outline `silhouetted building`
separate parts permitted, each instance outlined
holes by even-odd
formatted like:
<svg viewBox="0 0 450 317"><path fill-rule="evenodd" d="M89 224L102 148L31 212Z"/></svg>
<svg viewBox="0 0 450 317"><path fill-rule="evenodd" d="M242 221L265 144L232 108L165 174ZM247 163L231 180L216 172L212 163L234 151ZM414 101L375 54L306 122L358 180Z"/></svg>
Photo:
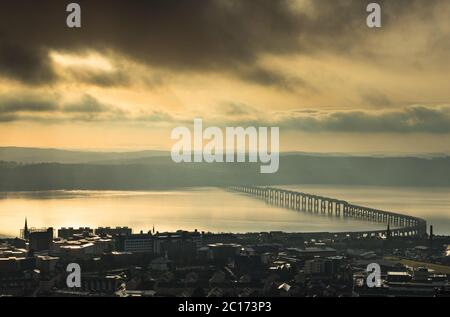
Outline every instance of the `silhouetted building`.
<svg viewBox="0 0 450 317"><path fill-rule="evenodd" d="M49 228L45 229L32 229L29 234L29 249L35 251L39 251L50 250L52 245L53 239L53 228Z"/></svg>
<svg viewBox="0 0 450 317"><path fill-rule="evenodd" d="M113 228L109 227L100 227L96 229L95 230L95 234L100 236L111 235L109 236L114 236L125 235L125 236L133 234L132 233L132 229L127 227L117 227Z"/></svg>
<svg viewBox="0 0 450 317"><path fill-rule="evenodd" d="M27 223L27 218L25 218L25 222L24 227L21 231L20 235L22 239L27 240L29 239L29 232L30 234Z"/></svg>
<svg viewBox="0 0 450 317"><path fill-rule="evenodd" d="M58 229L58 237L66 239L68 239L75 235L79 235L93 233L93 229L86 227L75 228L71 227L67 228L63 227L63 228Z"/></svg>
<svg viewBox="0 0 450 317"><path fill-rule="evenodd" d="M231 233L208 233L202 232L202 238L204 245L212 244L217 243L237 243L238 239L236 235Z"/></svg>
<svg viewBox="0 0 450 317"><path fill-rule="evenodd" d="M117 250L122 252L145 253L154 253L154 238L152 234L148 233L149 234L139 233L141 234L121 235L116 237L116 241L117 245L116 246Z"/></svg>
<svg viewBox="0 0 450 317"><path fill-rule="evenodd" d="M202 247L202 235L197 231L192 232L184 231L178 231L174 233L163 233L161 234L157 233L155 243L155 253L162 255L168 254L170 259L179 260L185 260L190 259L196 256L196 250Z"/></svg>
<svg viewBox="0 0 450 317"><path fill-rule="evenodd" d="M217 243L213 244L209 244L208 247L210 251L210 259L213 261L217 262L226 263L233 260L239 254L241 247L241 245L237 244L230 244Z"/></svg>

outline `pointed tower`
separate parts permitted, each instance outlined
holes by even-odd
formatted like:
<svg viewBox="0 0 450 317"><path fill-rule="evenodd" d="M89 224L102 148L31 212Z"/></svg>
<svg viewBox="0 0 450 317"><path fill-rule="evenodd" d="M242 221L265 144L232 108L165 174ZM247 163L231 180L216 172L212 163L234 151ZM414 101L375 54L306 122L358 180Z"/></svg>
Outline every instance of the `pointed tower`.
<svg viewBox="0 0 450 317"><path fill-rule="evenodd" d="M23 239L28 240L29 238L29 231L27 223L27 218L25 218L25 221L23 233Z"/></svg>

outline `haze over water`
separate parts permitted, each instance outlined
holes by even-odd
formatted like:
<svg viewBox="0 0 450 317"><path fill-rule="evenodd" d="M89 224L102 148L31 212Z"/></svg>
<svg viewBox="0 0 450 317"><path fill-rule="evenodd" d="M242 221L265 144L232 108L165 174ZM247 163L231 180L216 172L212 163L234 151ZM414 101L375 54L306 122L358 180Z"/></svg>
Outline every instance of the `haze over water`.
<svg viewBox="0 0 450 317"><path fill-rule="evenodd" d="M384 229L384 225L374 224L352 220L342 220L325 216L312 215L269 205L262 201L239 194L226 192L221 189L211 188L197 188L188 190L131 192L121 191L58 191L36 192L17 192L5 194L0 201L0 235L17 236L24 223L24 217L28 218L29 226L36 227L54 226L53 228L87 226L93 227L102 226L130 226L135 232L151 230L154 224L156 231L191 230L218 232L253 232L279 230L287 232L342 231L355 231ZM446 188L433 189L337 186L282 186L305 192L343 199L356 204L423 217L434 222L437 233L450 233L450 189Z"/></svg>

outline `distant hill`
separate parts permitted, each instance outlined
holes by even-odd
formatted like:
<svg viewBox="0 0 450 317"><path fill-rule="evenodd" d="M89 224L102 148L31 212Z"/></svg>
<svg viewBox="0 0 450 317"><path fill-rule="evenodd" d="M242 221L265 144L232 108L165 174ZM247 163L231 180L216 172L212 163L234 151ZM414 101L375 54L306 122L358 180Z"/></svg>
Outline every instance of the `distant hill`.
<svg viewBox="0 0 450 317"><path fill-rule="evenodd" d="M105 162L117 160L123 160L157 156L161 156L168 155L168 152L160 151L149 151L123 152L110 152L78 151L55 149L34 148L14 147L0 147L0 161L6 161L24 163L90 163Z"/></svg>
<svg viewBox="0 0 450 317"><path fill-rule="evenodd" d="M272 185L303 184L334 184L357 185L392 186L450 186L450 158L446 157L435 158L389 157L319 156L303 154L292 154L280 156L280 168L277 174L259 174L260 163L185 163L179 164L173 163L168 155L130 158L123 157L109 163L94 164L90 163L76 164L47 163L29 164L0 163L0 191L24 190L77 189L95 189L138 190L162 188L198 186L224 186L234 184Z"/></svg>

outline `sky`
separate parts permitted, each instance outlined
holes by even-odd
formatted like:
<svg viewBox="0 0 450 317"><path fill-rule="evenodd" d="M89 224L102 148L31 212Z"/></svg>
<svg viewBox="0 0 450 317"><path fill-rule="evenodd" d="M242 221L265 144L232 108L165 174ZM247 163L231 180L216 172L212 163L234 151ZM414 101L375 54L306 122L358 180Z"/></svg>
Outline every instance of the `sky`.
<svg viewBox="0 0 450 317"><path fill-rule="evenodd" d="M98 0L80 1L82 27L70 29L66 25L66 1L48 0L7 0L0 3L0 146L13 146L100 150L117 150L170 149L173 143L169 134L174 127L191 125L195 118L202 118L205 126L280 126L281 151L363 153L450 153L450 2L446 0L413 0L377 1L382 7L382 27L371 29L366 24L368 1L356 0L214 0L114 1Z"/></svg>

